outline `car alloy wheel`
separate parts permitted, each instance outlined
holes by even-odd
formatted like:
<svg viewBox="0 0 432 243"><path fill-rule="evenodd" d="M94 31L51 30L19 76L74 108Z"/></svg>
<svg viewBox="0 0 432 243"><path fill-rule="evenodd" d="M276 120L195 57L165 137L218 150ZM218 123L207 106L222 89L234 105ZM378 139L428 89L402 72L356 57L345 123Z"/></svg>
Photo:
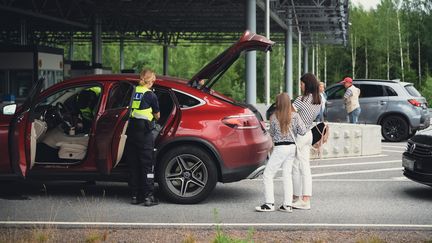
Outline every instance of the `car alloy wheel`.
<svg viewBox="0 0 432 243"><path fill-rule="evenodd" d="M212 159L206 152L199 148L191 146L182 146L169 151L166 155L163 156L159 170L159 180L160 187L169 200L178 203L195 203L204 199L213 189L217 181L217 170Z"/></svg>
<svg viewBox="0 0 432 243"><path fill-rule="evenodd" d="M382 128L382 136L383 136L385 140L392 142L398 142L407 139L409 134L409 127L406 121L406 120L399 116L389 116L385 118L384 118L381 124Z"/></svg>

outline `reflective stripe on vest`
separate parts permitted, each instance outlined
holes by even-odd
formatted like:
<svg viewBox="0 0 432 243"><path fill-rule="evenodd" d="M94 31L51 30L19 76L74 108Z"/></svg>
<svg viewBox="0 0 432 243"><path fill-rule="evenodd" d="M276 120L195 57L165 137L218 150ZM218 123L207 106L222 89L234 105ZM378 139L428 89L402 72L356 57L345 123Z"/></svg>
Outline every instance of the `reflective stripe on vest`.
<svg viewBox="0 0 432 243"><path fill-rule="evenodd" d="M143 95L148 91L150 91L151 90L146 87L142 86L136 86L135 90L135 94L133 98L132 107L131 117L133 118L142 119L146 119L150 121L154 120L153 119L153 114L152 109L151 107L144 109L139 109Z"/></svg>
<svg viewBox="0 0 432 243"><path fill-rule="evenodd" d="M88 107L85 108L81 109L80 108L80 112L83 118L87 120L92 120L94 115L92 110Z"/></svg>

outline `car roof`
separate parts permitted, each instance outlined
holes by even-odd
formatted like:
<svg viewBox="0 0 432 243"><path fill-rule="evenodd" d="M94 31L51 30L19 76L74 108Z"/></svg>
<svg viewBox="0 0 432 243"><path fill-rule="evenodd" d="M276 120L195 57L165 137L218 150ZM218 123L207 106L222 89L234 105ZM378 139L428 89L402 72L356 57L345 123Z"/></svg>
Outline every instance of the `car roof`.
<svg viewBox="0 0 432 243"><path fill-rule="evenodd" d="M379 79L355 79L352 81L357 82L379 82L392 83L396 83L400 84L404 86L409 85L414 85L411 83L407 82L403 82L397 79L393 80Z"/></svg>

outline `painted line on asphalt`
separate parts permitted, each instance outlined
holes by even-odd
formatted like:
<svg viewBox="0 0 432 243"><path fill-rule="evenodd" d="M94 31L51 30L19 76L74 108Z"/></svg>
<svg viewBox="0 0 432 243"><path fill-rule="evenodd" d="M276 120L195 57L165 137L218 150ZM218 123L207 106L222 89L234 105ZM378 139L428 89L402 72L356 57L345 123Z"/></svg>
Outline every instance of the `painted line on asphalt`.
<svg viewBox="0 0 432 243"><path fill-rule="evenodd" d="M387 152L391 152L402 153L406 151L404 150L393 150L383 149L381 151Z"/></svg>
<svg viewBox="0 0 432 243"><path fill-rule="evenodd" d="M399 170L401 171L404 169L401 167L397 167L399 168L388 168L382 169L368 170L350 171L342 172L324 173L316 174L312 174L312 177L319 177L325 176L342 175L355 174L370 173L387 171L395 171Z"/></svg>
<svg viewBox="0 0 432 243"><path fill-rule="evenodd" d="M358 156L342 157L332 158L328 158L318 159L320 158L315 159L311 159L311 161L321 161L336 160L351 159L355 158L359 159L366 158L385 157L389 155L380 154L378 155L374 155L362 156Z"/></svg>
<svg viewBox="0 0 432 243"><path fill-rule="evenodd" d="M65 226L84 227L93 226L97 227L101 226L106 227L213 227L217 226L234 227L253 227L251 226L260 227L318 227L341 228L361 228L365 227L370 228L397 228L404 229L408 228L427 229L432 229L432 224L343 224L321 223L222 223L218 224L214 223L157 223L123 222L87 222L45 221L0 221L0 226L25 226L46 225Z"/></svg>
<svg viewBox="0 0 432 243"><path fill-rule="evenodd" d="M382 147L395 148L401 148L405 149L406 147L406 145L401 146L387 145L382 145Z"/></svg>
<svg viewBox="0 0 432 243"><path fill-rule="evenodd" d="M392 163L398 163L402 164L402 161L400 160L389 160L387 161L379 161L367 162L349 163L338 164L324 165L319 165L309 166L312 168L318 168L335 167L343 166L362 165L381 164Z"/></svg>
<svg viewBox="0 0 432 243"><path fill-rule="evenodd" d="M392 178L390 179L315 179L312 181L323 182L410 182L410 180L406 178L402 179L396 178Z"/></svg>

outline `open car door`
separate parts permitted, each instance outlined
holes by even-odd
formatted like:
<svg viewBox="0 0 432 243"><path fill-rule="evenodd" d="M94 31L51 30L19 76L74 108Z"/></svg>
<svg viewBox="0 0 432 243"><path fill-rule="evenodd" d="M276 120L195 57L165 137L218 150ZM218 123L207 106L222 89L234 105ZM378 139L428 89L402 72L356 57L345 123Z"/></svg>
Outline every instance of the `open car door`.
<svg viewBox="0 0 432 243"><path fill-rule="evenodd" d="M114 109L106 110L98 120L97 122L95 135L96 155L98 170L103 174L110 174L111 170L117 164L121 157L124 146L125 138L125 133L127 126L128 117L129 111L129 107L121 107Z"/></svg>
<svg viewBox="0 0 432 243"><path fill-rule="evenodd" d="M29 118L32 111L34 109L35 101L42 88L45 78L40 78L35 84L30 92L28 97L24 103L17 110L10 124L9 137L10 152L11 162L12 168L15 174L25 177L27 173L28 169L30 169L31 163L30 145L31 141L31 122L29 122Z"/></svg>
<svg viewBox="0 0 432 243"><path fill-rule="evenodd" d="M253 51L257 50L267 52L265 51L270 51L275 42L270 40L265 37L249 31L245 31L241 38L235 43L231 46L209 63L202 68L188 83L191 87L199 87L204 90L211 88L218 79L217 77L224 72L239 58L241 53L245 51ZM203 79L206 81L204 85L199 85L199 81Z"/></svg>

